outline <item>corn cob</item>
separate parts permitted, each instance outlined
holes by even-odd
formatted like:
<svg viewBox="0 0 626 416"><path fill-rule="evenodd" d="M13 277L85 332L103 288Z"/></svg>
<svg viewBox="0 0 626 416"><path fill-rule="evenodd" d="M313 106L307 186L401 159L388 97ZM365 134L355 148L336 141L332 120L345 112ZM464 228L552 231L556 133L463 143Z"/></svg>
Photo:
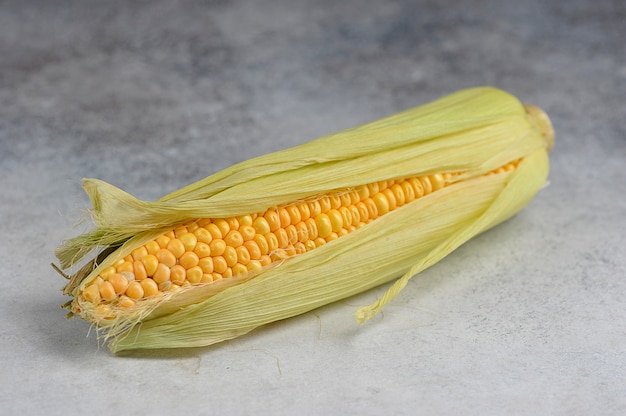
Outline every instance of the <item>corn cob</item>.
<svg viewBox="0 0 626 416"><path fill-rule="evenodd" d="M92 213L97 226L93 231L65 242L56 252L62 268L70 268L96 248L102 252L71 276L64 292L74 298L66 305L71 311L105 329L111 350L202 346L239 336L263 324L298 314L368 289L401 276L377 303L356 311L359 323L371 318L402 289L413 275L436 262L473 236L501 222L518 212L545 183L548 170L547 151L552 147L553 133L547 116L535 106L523 106L516 98L498 89L485 87L460 91L429 104L371 123L236 165L153 202L140 201L113 186L94 179L84 180L84 186L94 206Z"/></svg>

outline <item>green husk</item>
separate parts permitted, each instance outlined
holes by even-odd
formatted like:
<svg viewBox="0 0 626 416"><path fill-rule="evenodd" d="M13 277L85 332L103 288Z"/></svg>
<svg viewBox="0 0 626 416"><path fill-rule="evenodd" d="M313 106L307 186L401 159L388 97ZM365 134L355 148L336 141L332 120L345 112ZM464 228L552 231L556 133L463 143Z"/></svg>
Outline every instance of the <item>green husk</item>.
<svg viewBox="0 0 626 416"><path fill-rule="evenodd" d="M95 179L85 179L84 185L93 205L94 230L66 242L56 253L63 268L70 267L101 247L119 247L98 262L95 270L88 266L75 274L64 291L74 296L104 268L127 255L130 251L180 223L197 218L219 218L261 212L270 207L339 189L352 187L381 180L444 172L464 172L455 184L412 202L341 238L309 252L291 258L254 276L225 279L219 283L185 289L112 318L101 319L89 308L79 308L82 316L107 329L112 352L140 348L170 348L208 345L238 336L264 324L299 314L363 291L402 276L377 303L357 311L357 321L363 322L371 318L400 291L411 277L438 261L472 237L507 219L522 209L545 183L548 172L547 149L552 146L549 121L523 106L514 96L495 88L483 87L460 91L431 103L372 123L327 136L293 148L240 163L152 202L140 201L116 187ZM522 161L515 171L489 176L483 175L521 157Z"/></svg>

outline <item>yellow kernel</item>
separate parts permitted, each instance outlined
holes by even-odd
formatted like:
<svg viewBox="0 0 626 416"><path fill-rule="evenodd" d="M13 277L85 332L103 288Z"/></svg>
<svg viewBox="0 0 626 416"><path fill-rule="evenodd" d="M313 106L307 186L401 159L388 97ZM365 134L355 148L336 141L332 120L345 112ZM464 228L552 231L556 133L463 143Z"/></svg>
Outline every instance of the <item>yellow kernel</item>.
<svg viewBox="0 0 626 416"><path fill-rule="evenodd" d="M221 274L225 272L228 267L226 260L223 256L215 256L213 258L214 272Z"/></svg>
<svg viewBox="0 0 626 416"><path fill-rule="evenodd" d="M148 242L145 246L148 253L149 254L155 254L158 250L162 249L161 248L157 242L153 240L153 241Z"/></svg>
<svg viewBox="0 0 626 416"><path fill-rule="evenodd" d="M386 197L389 208L389 212L390 211L394 210L397 206L397 201L393 192L390 188L387 188L381 192L381 193Z"/></svg>
<svg viewBox="0 0 626 416"><path fill-rule="evenodd" d="M331 208L332 209L338 209L341 205L341 199L339 195L335 194L330 196L329 197Z"/></svg>
<svg viewBox="0 0 626 416"><path fill-rule="evenodd" d="M300 210L299 210L297 205L290 205L285 208L290 218L290 224L294 225L300 222L302 218L301 217Z"/></svg>
<svg viewBox="0 0 626 416"><path fill-rule="evenodd" d="M360 198L359 194L355 190L351 190L349 193L349 194L351 201L349 205L352 206L356 204L360 201Z"/></svg>
<svg viewBox="0 0 626 416"><path fill-rule="evenodd" d="M311 214L309 204L304 202L302 202L297 204L297 207L299 211L300 215L301 221L305 221L310 218Z"/></svg>
<svg viewBox="0 0 626 416"><path fill-rule="evenodd" d="M369 212L365 202L361 201L360 202L356 204L355 208L358 210L359 216L359 221L364 221L368 219L369 217ZM365 201L369 200L369 198L366 198Z"/></svg>
<svg viewBox="0 0 626 416"><path fill-rule="evenodd" d="M304 244L307 252L317 247L314 240L307 240Z"/></svg>
<svg viewBox="0 0 626 416"><path fill-rule="evenodd" d="M341 202L340 207L347 207L351 205L352 203L350 192L344 192L339 195L339 197Z"/></svg>
<svg viewBox="0 0 626 416"><path fill-rule="evenodd" d="M351 225L357 226L360 221L360 212L356 204L349 206L348 208L350 212L351 216Z"/></svg>
<svg viewBox="0 0 626 416"><path fill-rule="evenodd" d="M206 226L207 231L211 234L213 240L214 239L222 239L223 235L220 229L216 224L212 223Z"/></svg>
<svg viewBox="0 0 626 416"><path fill-rule="evenodd" d="M142 246L135 249L131 252L131 255L134 261L140 260L142 258L149 254L145 246Z"/></svg>
<svg viewBox="0 0 626 416"><path fill-rule="evenodd" d="M247 264L247 270L254 273L259 272L262 268L263 267L260 261L256 260L253 260Z"/></svg>
<svg viewBox="0 0 626 416"><path fill-rule="evenodd" d="M329 218L332 230L333 231L335 232L339 230L343 227L343 219L340 213L335 209L331 209L327 214L328 218Z"/></svg>
<svg viewBox="0 0 626 416"><path fill-rule="evenodd" d="M193 221L193 222L188 223L184 226L187 228L188 233L192 233L199 228L198 222L197 221Z"/></svg>
<svg viewBox="0 0 626 416"><path fill-rule="evenodd" d="M415 191L408 181L403 181L400 185L405 198L405 203L407 203L411 202L416 199Z"/></svg>
<svg viewBox="0 0 626 416"><path fill-rule="evenodd" d="M239 228L243 227L244 226L252 226L253 222L253 219L251 215L245 215L237 217L239 224Z"/></svg>
<svg viewBox="0 0 626 416"><path fill-rule="evenodd" d="M378 191L382 193L388 186L388 182L385 180L378 182L379 189L380 190Z"/></svg>
<svg viewBox="0 0 626 416"><path fill-rule="evenodd" d="M419 179L422 185L424 190L424 194L426 195L431 193L433 189L432 190L432 185L430 181L429 177L425 176L421 177Z"/></svg>
<svg viewBox="0 0 626 416"><path fill-rule="evenodd" d="M228 267L222 274L222 278L228 278L233 276L232 268Z"/></svg>
<svg viewBox="0 0 626 416"><path fill-rule="evenodd" d="M149 254L140 260L143 264L145 268L146 274L149 277L153 276L156 270L159 263L159 261L157 257L153 254Z"/></svg>
<svg viewBox="0 0 626 416"><path fill-rule="evenodd" d="M204 273L202 276L201 281L201 283L210 283L213 281L213 277L212 274L208 273Z"/></svg>
<svg viewBox="0 0 626 416"><path fill-rule="evenodd" d="M269 255L262 255L261 259L259 260L262 266L268 266L272 263L271 259Z"/></svg>
<svg viewBox="0 0 626 416"><path fill-rule="evenodd" d="M155 295L159 292L157 283L153 280L149 278L141 281L140 284L143 290L144 294L143 296L148 297Z"/></svg>
<svg viewBox="0 0 626 416"><path fill-rule="evenodd" d="M225 236L231 229L230 224L224 219L214 219L214 224L218 227L220 231L222 236Z"/></svg>
<svg viewBox="0 0 626 416"><path fill-rule="evenodd" d="M161 235L155 240L161 249L162 248L166 248L171 238L168 237L164 235Z"/></svg>
<svg viewBox="0 0 626 416"><path fill-rule="evenodd" d="M101 304L96 307L96 314L99 318L108 319L109 319L113 317L113 312L111 306L106 304Z"/></svg>
<svg viewBox="0 0 626 416"><path fill-rule="evenodd" d="M296 255L297 254L301 254L306 252L307 251L305 245L301 242L296 242L293 247L294 247Z"/></svg>
<svg viewBox="0 0 626 416"><path fill-rule="evenodd" d="M251 260L251 256L250 253L246 247L246 246L243 245L237 248L236 249L236 253L238 261L238 263L245 265Z"/></svg>
<svg viewBox="0 0 626 416"><path fill-rule="evenodd" d="M111 282L107 281L103 281L99 286L99 293L102 298L107 301L110 301L116 298L116 293L114 287Z"/></svg>
<svg viewBox="0 0 626 416"><path fill-rule="evenodd" d="M185 251L185 247L183 243L180 239L176 238L177 239L171 239L168 243L166 247L169 252L176 258L180 258ZM158 255L157 253L157 257L159 257Z"/></svg>
<svg viewBox="0 0 626 416"><path fill-rule="evenodd" d="M310 218L305 221L305 223L307 230L307 238L310 239L314 239L318 237L318 231L316 221L314 218Z"/></svg>
<svg viewBox="0 0 626 416"><path fill-rule="evenodd" d="M84 289L82 293L84 298L89 302L94 304L99 302L101 298L98 284L92 283Z"/></svg>
<svg viewBox="0 0 626 416"><path fill-rule="evenodd" d="M269 244L265 235L260 235L262 234L258 234L254 237L253 241L257 244L262 255L268 254L269 252ZM272 233L267 233L266 235L270 235Z"/></svg>
<svg viewBox="0 0 626 416"><path fill-rule="evenodd" d="M279 228L274 234L278 241L278 247L281 248L287 247L290 243L289 236L284 228Z"/></svg>
<svg viewBox="0 0 626 416"><path fill-rule="evenodd" d="M324 238L320 237L319 237L315 239L315 243L316 247L319 247L325 244L326 244L326 240Z"/></svg>
<svg viewBox="0 0 626 416"><path fill-rule="evenodd" d="M128 280L122 275L118 273L113 273L115 274L110 275L108 279L108 280L112 285L114 289L117 294L121 294L124 293L128 285Z"/></svg>
<svg viewBox="0 0 626 416"><path fill-rule="evenodd" d="M340 237L339 236L337 233L333 232L328 236L326 238L326 242L329 242L333 240L335 240Z"/></svg>
<svg viewBox="0 0 626 416"><path fill-rule="evenodd" d="M279 214L274 210L268 210L263 216L268 223L270 228L271 233L272 232L279 228L280 228L280 223L281 225Z"/></svg>
<svg viewBox="0 0 626 416"><path fill-rule="evenodd" d="M207 228L209 224L210 224L214 221L211 220L211 218L202 218L198 220L198 225L203 228Z"/></svg>
<svg viewBox="0 0 626 416"><path fill-rule="evenodd" d="M272 252L270 255L272 262L281 261L285 259L289 256L286 249L280 249Z"/></svg>
<svg viewBox="0 0 626 416"><path fill-rule="evenodd" d="M134 306L135 304L134 300L126 296L121 296L119 300L118 301L117 305L124 308L128 308Z"/></svg>
<svg viewBox="0 0 626 416"><path fill-rule="evenodd" d="M229 267L230 267L234 266L237 262L237 253L235 248L231 246L227 246L223 255Z"/></svg>
<svg viewBox="0 0 626 416"><path fill-rule="evenodd" d="M242 236L244 242L252 240L257 233L257 232L253 226L249 225L244 225L239 228L239 232Z"/></svg>
<svg viewBox="0 0 626 416"><path fill-rule="evenodd" d="M368 212L368 217L367 215L368 220L372 220L377 218L379 215L378 208L376 203L372 198L368 198L365 202Z"/></svg>
<svg viewBox="0 0 626 416"><path fill-rule="evenodd" d="M219 273L215 272L213 273L212 274L212 281L216 281L222 279L222 275Z"/></svg>
<svg viewBox="0 0 626 416"><path fill-rule="evenodd" d="M323 238L326 238L331 233L333 228L331 222L330 218L325 214L320 214L315 218L316 226L317 224L318 235Z"/></svg>
<svg viewBox="0 0 626 416"><path fill-rule="evenodd" d="M166 266L166 265L161 263L157 266L157 270L154 274L153 279L157 284L161 284L162 283L170 280L170 274L171 272L170 267Z"/></svg>
<svg viewBox="0 0 626 416"><path fill-rule="evenodd" d="M105 279L109 276L114 273L116 273L116 268L111 266L104 269L98 275L104 279Z"/></svg>
<svg viewBox="0 0 626 416"><path fill-rule="evenodd" d="M128 272L133 272L133 265L131 261L124 261L124 262L116 266L116 271L117 273Z"/></svg>
<svg viewBox="0 0 626 416"><path fill-rule="evenodd" d="M170 239L176 238L176 236L173 230L171 230L167 232L163 235L169 238Z"/></svg>
<svg viewBox="0 0 626 416"><path fill-rule="evenodd" d="M294 244L297 240L298 242L298 233L296 228L294 224L291 224L285 228L285 231L287 235L289 243Z"/></svg>
<svg viewBox="0 0 626 416"><path fill-rule="evenodd" d="M260 248L257 242L252 240L250 241L245 241L244 246L247 250L249 254L250 259L257 260L259 259L262 253Z"/></svg>
<svg viewBox="0 0 626 416"><path fill-rule="evenodd" d="M240 226L238 219L235 217L229 217L231 218L226 218L226 222L227 222L230 228L230 230L237 230Z"/></svg>
<svg viewBox="0 0 626 416"><path fill-rule="evenodd" d="M259 216L254 220L253 225L253 226L257 233L262 234L266 234L271 231L269 222L268 221L265 217L261 216Z"/></svg>
<svg viewBox="0 0 626 416"><path fill-rule="evenodd" d="M205 228L199 228L193 232L196 237L198 242L201 242L207 244L211 242L213 238L210 232Z"/></svg>
<svg viewBox="0 0 626 416"><path fill-rule="evenodd" d="M280 207L279 209L278 207L278 212L280 223L280 227L283 228L287 227L290 223L291 225L291 220L290 216L288 212L284 207Z"/></svg>
<svg viewBox="0 0 626 416"><path fill-rule="evenodd" d="M233 276L241 275L242 274L247 273L248 270L246 266L240 263L236 263L232 268L232 272Z"/></svg>
<svg viewBox="0 0 626 416"><path fill-rule="evenodd" d="M352 222L352 215L350 211L347 207L343 206L338 210L342 218L342 221L345 227L349 226Z"/></svg>
<svg viewBox="0 0 626 416"><path fill-rule="evenodd" d="M313 201L306 202L309 208L310 214L310 218L314 218L318 215L322 213L322 208L318 199Z"/></svg>
<svg viewBox="0 0 626 416"><path fill-rule="evenodd" d="M269 232L271 233L266 234L265 237L268 247L268 253L264 253L262 254L267 254L275 250L280 247L279 240L275 233Z"/></svg>
<svg viewBox="0 0 626 416"><path fill-rule="evenodd" d="M307 241L309 239L308 234L308 230L307 226L305 222L301 221L295 227L297 238L298 241L303 242Z"/></svg>
<svg viewBox="0 0 626 416"><path fill-rule="evenodd" d="M416 198L418 198L424 195L425 194L424 187L421 181L417 178L410 178L408 181L415 192Z"/></svg>
<svg viewBox="0 0 626 416"><path fill-rule="evenodd" d="M372 197L377 209L378 215L383 215L387 213L389 211L390 207L389 208L389 203L385 195L379 192Z"/></svg>
<svg viewBox="0 0 626 416"><path fill-rule="evenodd" d="M405 195L402 188L400 184L395 184L390 187L390 190L393 194L396 202L396 206L401 206L405 204Z"/></svg>
<svg viewBox="0 0 626 416"><path fill-rule="evenodd" d="M175 284L180 285L184 282L186 278L187 272L186 268L179 264L174 266L173 266L170 271L170 280Z"/></svg>
<svg viewBox="0 0 626 416"><path fill-rule="evenodd" d="M187 271L187 281L188 281L193 284L201 283L203 276L204 273L201 267L197 266L195 266L188 270Z"/></svg>
<svg viewBox="0 0 626 416"><path fill-rule="evenodd" d="M338 238L346 235L349 233L349 230L345 228L343 228L337 231Z"/></svg>
<svg viewBox="0 0 626 416"><path fill-rule="evenodd" d="M214 270L214 265L213 258L209 257L204 257L206 258L201 258L198 264L198 268L199 266L203 272L203 273L208 274L212 273Z"/></svg>
<svg viewBox="0 0 626 416"><path fill-rule="evenodd" d="M239 231L236 230L232 230L225 236L224 240L227 246L231 246L235 248L240 246L244 243L243 237Z"/></svg>
<svg viewBox="0 0 626 416"><path fill-rule="evenodd" d="M429 177L433 192L434 191L438 190L444 187L444 179L443 175L439 174L434 174Z"/></svg>
<svg viewBox="0 0 626 416"><path fill-rule="evenodd" d="M160 263L168 267L171 267L175 265L177 261L176 257L173 252L167 249L160 249L155 255L159 262Z"/></svg>
<svg viewBox="0 0 626 416"><path fill-rule="evenodd" d="M132 299L139 299L143 297L144 295L144 290L140 282L134 281L135 282L130 282L126 290L126 296L130 297Z"/></svg>
<svg viewBox="0 0 626 416"><path fill-rule="evenodd" d="M179 237L179 239L184 247L185 251L193 251L197 243L197 237L192 233L186 233Z"/></svg>
<svg viewBox="0 0 626 416"><path fill-rule="evenodd" d="M356 190L357 193L360 201L362 201L366 199L370 196L369 189L367 186L363 185L360 186L356 188Z"/></svg>
<svg viewBox="0 0 626 416"><path fill-rule="evenodd" d="M379 186L377 182L373 183L371 183L366 185L368 188L369 194L369 198L371 198L371 197L379 192Z"/></svg>
<svg viewBox="0 0 626 416"><path fill-rule="evenodd" d="M222 255L224 252L227 246L225 241L220 239L214 239L209 245L210 247L211 255L215 256Z"/></svg>
<svg viewBox="0 0 626 416"><path fill-rule="evenodd" d="M208 244L202 242L198 242L193 252L200 258L210 256L211 252L209 244ZM184 255L180 258L182 259L185 255Z"/></svg>
<svg viewBox="0 0 626 416"><path fill-rule="evenodd" d="M171 281L167 280L158 284L158 288L161 292L170 291L172 290L173 283Z"/></svg>
<svg viewBox="0 0 626 416"><path fill-rule="evenodd" d="M329 211L332 208L330 198L327 196L323 196L318 200L321 208L321 213L325 213Z"/></svg>
<svg viewBox="0 0 626 416"><path fill-rule="evenodd" d="M175 238L178 238L189 231L187 229L185 226L179 226L173 230Z"/></svg>

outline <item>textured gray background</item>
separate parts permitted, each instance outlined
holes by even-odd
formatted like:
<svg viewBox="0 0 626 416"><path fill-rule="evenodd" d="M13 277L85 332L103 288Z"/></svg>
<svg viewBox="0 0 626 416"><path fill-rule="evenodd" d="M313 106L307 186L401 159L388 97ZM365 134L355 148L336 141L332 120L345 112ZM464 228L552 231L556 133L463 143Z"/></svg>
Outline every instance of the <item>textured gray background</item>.
<svg viewBox="0 0 626 416"><path fill-rule="evenodd" d="M626 415L626 172L626 110L626 6L622 0L524 1L209 1L14 1L0 1L0 260L3 282L0 293L0 414L125 414L234 414L355 414ZM411 107L461 88L486 84L501 87L547 110L558 132L549 185L519 216L467 244L413 281L376 321L359 328L352 312L378 298L384 287L311 313L269 326L240 339L209 348L118 358L101 347L86 322L64 319L61 278L49 267L56 244L82 230L71 228L88 205L80 187L81 177L101 177L145 199L155 198L241 160L290 146Z"/></svg>

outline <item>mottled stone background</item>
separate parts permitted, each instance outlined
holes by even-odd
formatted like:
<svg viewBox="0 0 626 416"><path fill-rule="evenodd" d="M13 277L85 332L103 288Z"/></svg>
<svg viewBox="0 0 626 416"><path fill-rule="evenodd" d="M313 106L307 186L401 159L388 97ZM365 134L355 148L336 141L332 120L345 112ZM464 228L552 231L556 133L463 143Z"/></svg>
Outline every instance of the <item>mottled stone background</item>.
<svg viewBox="0 0 626 416"><path fill-rule="evenodd" d="M626 6L622 0L524 1L312 1L13 1L0 1L0 258L3 268L0 295L0 413L29 415L116 414L323 414L614 415L626 413L626 170ZM375 322L359 328L352 312L381 296L385 287L296 318L268 326L245 337L210 348L118 358L101 347L86 322L64 319L61 278L49 267L56 244L82 230L71 228L88 204L79 184L82 177L98 177L151 200L236 162L406 109L464 87L495 85L547 110L558 132L549 186L520 215L468 244L416 278Z"/></svg>

